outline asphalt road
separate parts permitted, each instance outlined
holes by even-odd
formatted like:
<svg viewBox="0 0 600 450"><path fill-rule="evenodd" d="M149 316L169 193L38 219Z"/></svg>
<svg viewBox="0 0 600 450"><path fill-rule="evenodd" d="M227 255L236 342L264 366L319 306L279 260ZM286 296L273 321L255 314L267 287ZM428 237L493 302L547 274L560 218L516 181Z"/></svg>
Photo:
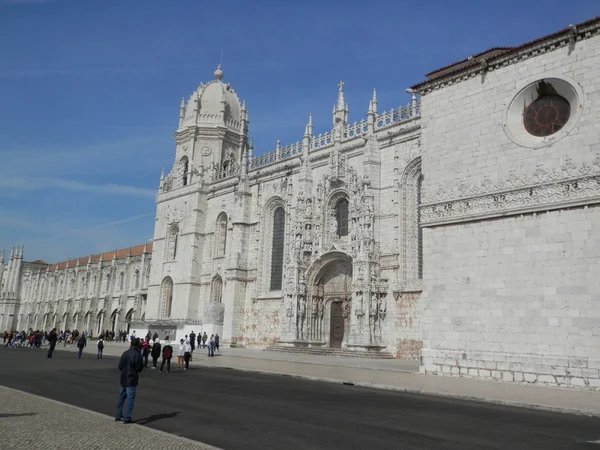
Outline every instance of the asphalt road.
<svg viewBox="0 0 600 450"><path fill-rule="evenodd" d="M600 449L600 445L587 442L600 440L600 419L372 389L292 378L288 376L267 375L216 368L193 368L185 372L174 370L168 374L146 369L141 376L134 412L134 419L147 426L229 450L244 449L371 449L375 450L422 449ZM119 388L119 375L116 358L94 359L77 359L76 353L56 351L53 359L47 359L44 350L10 349L0 346L0 384L113 416Z"/></svg>

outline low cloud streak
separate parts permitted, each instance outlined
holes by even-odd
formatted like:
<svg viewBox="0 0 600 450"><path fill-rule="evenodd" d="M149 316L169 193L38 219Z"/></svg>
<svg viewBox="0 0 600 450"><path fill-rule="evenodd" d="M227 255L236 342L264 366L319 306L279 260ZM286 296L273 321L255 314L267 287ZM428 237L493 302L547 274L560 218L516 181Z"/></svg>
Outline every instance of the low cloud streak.
<svg viewBox="0 0 600 450"><path fill-rule="evenodd" d="M157 195L155 190L110 183L97 185L84 183L77 181L46 177L7 177L0 180L0 188L5 189L15 189L32 191L52 189L58 189L77 192L87 192L108 195L125 196L147 198L153 198Z"/></svg>

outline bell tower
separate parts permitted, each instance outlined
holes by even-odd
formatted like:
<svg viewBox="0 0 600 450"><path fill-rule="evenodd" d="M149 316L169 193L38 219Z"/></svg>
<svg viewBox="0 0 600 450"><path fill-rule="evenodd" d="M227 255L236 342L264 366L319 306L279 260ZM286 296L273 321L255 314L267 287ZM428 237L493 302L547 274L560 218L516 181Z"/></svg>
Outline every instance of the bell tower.
<svg viewBox="0 0 600 450"><path fill-rule="evenodd" d="M161 174L158 192L151 269L146 317L150 329L177 325L178 335L199 317L200 281L201 263L206 240L208 207L207 202L209 184L242 172L242 156L248 152L248 115L245 104L241 102L230 84L224 82L224 73L220 64L207 84L201 83L188 99L183 98L179 106L178 125L175 134L175 156L172 169L166 174ZM164 331L174 337L176 332L172 328Z"/></svg>

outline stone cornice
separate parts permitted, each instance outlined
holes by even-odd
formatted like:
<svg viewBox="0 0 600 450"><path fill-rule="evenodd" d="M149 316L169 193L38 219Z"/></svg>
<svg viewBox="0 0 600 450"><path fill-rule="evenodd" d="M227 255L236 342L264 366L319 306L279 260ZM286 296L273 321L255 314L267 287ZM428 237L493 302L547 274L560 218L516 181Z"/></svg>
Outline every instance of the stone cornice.
<svg viewBox="0 0 600 450"><path fill-rule="evenodd" d="M428 80L411 87L421 95L425 95L437 90L465 81L483 73L493 71L555 50L572 44L576 45L576 42L591 38L600 34L600 21L596 20L584 25L570 29L564 30L548 37L547 39L542 39L529 45L525 44L520 48L487 60L482 60L480 64L449 74L438 79Z"/></svg>
<svg viewBox="0 0 600 450"><path fill-rule="evenodd" d="M457 182L455 186L449 189L440 188L430 196L425 195L420 207L421 225L427 227L527 213L538 212L600 203L600 153L590 166L587 162L577 166L568 158L560 169L546 170L541 163L533 173L519 176L513 171L506 180L493 183L489 178L485 178L480 186L469 185L461 181Z"/></svg>
<svg viewBox="0 0 600 450"><path fill-rule="evenodd" d="M197 193L201 192L201 185L197 183L194 183L188 186L177 188L167 192L158 194L156 198L156 204L160 203L193 193Z"/></svg>

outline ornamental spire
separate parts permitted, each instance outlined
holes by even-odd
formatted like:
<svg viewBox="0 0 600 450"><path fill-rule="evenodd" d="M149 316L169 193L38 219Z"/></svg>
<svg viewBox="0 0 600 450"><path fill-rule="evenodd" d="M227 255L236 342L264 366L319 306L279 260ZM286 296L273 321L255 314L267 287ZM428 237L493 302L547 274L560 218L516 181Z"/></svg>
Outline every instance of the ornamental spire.
<svg viewBox="0 0 600 450"><path fill-rule="evenodd" d="M342 111L345 107L344 95L343 88L345 84L345 83L342 79L338 84L338 94L337 109Z"/></svg>

